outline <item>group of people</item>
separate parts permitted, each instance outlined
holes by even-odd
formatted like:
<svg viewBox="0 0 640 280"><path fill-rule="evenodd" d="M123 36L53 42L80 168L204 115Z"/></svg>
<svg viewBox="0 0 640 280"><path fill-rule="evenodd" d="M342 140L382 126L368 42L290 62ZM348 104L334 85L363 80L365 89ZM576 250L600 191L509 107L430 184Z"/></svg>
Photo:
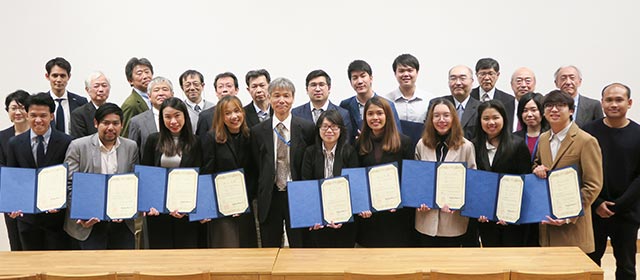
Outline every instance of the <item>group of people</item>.
<svg viewBox="0 0 640 280"><path fill-rule="evenodd" d="M292 109L296 91L293 83L285 78L273 79L265 69L248 71L244 80L253 101L244 106L238 97L239 87L235 74L226 72L216 76L214 82L218 103L214 104L201 98L205 80L200 71L188 70L180 76L179 83L186 96L184 100L174 97L173 84L166 78L153 76L153 67L147 59L132 58L124 69L133 90L121 107L109 102L110 81L102 72L91 73L84 84L91 101L65 90L72 70L65 58L54 58L46 64L47 78L51 83L51 91L31 95L21 90L8 95L4 104L14 125L0 133L0 164L4 166L38 168L66 162L69 166L69 179L76 172L111 174L132 172L134 164L167 167L198 167L203 175L243 168L250 202L255 201L253 213L191 223L186 214L175 211L165 215L153 208L143 213L144 246L151 248L250 247L281 247L285 230L290 247L386 247L537 246L577 246L599 263L610 236L618 264L617 277L635 277L636 236L640 220L638 198L640 163L640 127L625 115L632 104L629 88L621 83L610 84L603 89L601 103L578 93L583 77L576 66L560 67L555 73L556 89L544 95L535 92L536 77L529 68L518 68L511 77L513 96L494 87L501 73L498 62L490 58L479 59L474 70L479 86L473 89L473 69L462 65L452 67L447 75L451 95L439 97L415 87L420 65L414 56L403 53L391 64L400 87L386 95L377 95L372 87L372 69L366 61L354 60L346 71L356 95L336 105L328 100L332 80L324 70L314 70L308 74L305 84L309 102ZM288 205L287 182L340 176L344 168L371 166L396 162L401 170L404 159L440 162L463 162L470 168L510 174L534 173L542 179L552 170L574 165L580 177L580 190L584 215L567 219L549 217L538 224L515 225L485 218L470 219L449 208L431 209L427 206L358 213L354 223L319 225L306 229L291 229ZM133 221L70 220L67 210L61 209L39 214L5 213L12 250L134 248L136 226Z"/></svg>

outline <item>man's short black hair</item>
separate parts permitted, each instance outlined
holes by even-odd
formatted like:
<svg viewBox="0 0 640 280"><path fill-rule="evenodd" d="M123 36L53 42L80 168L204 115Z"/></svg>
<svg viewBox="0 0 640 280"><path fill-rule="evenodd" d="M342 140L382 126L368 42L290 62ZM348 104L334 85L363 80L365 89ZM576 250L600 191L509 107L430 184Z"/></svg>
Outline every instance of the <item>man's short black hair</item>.
<svg viewBox="0 0 640 280"><path fill-rule="evenodd" d="M476 65L475 68L476 73L481 70L486 69L492 69L497 72L501 71L500 70L499 62L492 58L483 58L479 60L478 60Z"/></svg>
<svg viewBox="0 0 640 280"><path fill-rule="evenodd" d="M372 71L371 67L366 61L360 60L355 60L349 64L348 69L348 78L351 79L351 76L352 72L357 71L362 71L366 72L369 76L372 76Z"/></svg>
<svg viewBox="0 0 640 280"><path fill-rule="evenodd" d="M106 116L111 114L115 114L119 116L121 121L122 121L123 117L123 112L121 108L117 105L113 103L106 103L102 105L96 110L94 118L96 122L100 123Z"/></svg>
<svg viewBox="0 0 640 280"><path fill-rule="evenodd" d="M217 88L217 81L222 78L230 77L233 79L235 88L239 88L237 77L232 73L230 72L225 72L220 74L219 74L215 77L214 82L214 88Z"/></svg>
<svg viewBox="0 0 640 280"><path fill-rule="evenodd" d="M127 81L131 82L133 78L132 76L133 74L133 70L136 66L140 65L147 66L150 70L153 75L154 72L153 67L151 63L148 59L144 58L137 59L139 58L135 57L132 57L127 63L125 67L125 72L127 79Z"/></svg>
<svg viewBox="0 0 640 280"><path fill-rule="evenodd" d="M47 74L51 74L51 69L55 66L57 66L65 70L69 76L71 73L71 64L65 59L61 57L57 57L50 60L46 63L45 68L47 72Z"/></svg>
<svg viewBox="0 0 640 280"><path fill-rule="evenodd" d="M34 95L32 95L28 98L27 99L24 105L27 112L29 111L29 107L32 105L37 105L48 106L49 108L50 113L54 113L55 111L55 103L53 99L49 93L45 92L41 92Z"/></svg>
<svg viewBox="0 0 640 280"><path fill-rule="evenodd" d="M419 63L418 59L414 56L410 54L402 54L396 58L393 62L392 67L394 72L396 71L398 66L406 66L414 68L417 71L419 71Z"/></svg>
<svg viewBox="0 0 640 280"><path fill-rule="evenodd" d="M186 70L184 73L183 72L179 78L180 89L181 88L183 88L183 80L190 76L195 76L199 77L200 81L200 83L204 83L204 79L203 74L196 70Z"/></svg>
<svg viewBox="0 0 640 280"><path fill-rule="evenodd" d="M247 73L245 76L245 81L247 86L249 86L251 80L257 78L261 76L265 76L267 83L270 83L271 81L270 75L268 71L264 69L260 69L256 70L252 70L248 72Z"/></svg>
<svg viewBox="0 0 640 280"><path fill-rule="evenodd" d="M318 77L325 77L327 85L330 87L331 87L331 80L330 76L323 70L319 69L318 70L314 70L309 73L306 78L306 82L305 87L308 87L310 80L314 79Z"/></svg>

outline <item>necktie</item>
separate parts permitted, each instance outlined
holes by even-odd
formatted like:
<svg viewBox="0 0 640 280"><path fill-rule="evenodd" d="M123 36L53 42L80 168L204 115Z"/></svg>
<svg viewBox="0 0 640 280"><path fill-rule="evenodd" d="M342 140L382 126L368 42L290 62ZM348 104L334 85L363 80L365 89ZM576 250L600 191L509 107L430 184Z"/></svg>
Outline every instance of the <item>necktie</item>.
<svg viewBox="0 0 640 280"><path fill-rule="evenodd" d="M285 191L286 189L287 180L289 177L290 171L288 151L288 146L285 142L285 129L286 129L282 123L279 123L276 127L276 131L278 134L277 150L276 171L276 185L279 191Z"/></svg>
<svg viewBox="0 0 640 280"><path fill-rule="evenodd" d="M201 111L201 107L200 106L196 104L194 107L194 110L198 113L202 112Z"/></svg>
<svg viewBox="0 0 640 280"><path fill-rule="evenodd" d="M314 124L316 123L319 117L323 111L323 109L313 109L312 111L312 115Z"/></svg>
<svg viewBox="0 0 640 280"><path fill-rule="evenodd" d="M333 152L329 151L324 151L326 156L325 157L325 178L329 178L333 177L333 170L334 160L334 156Z"/></svg>
<svg viewBox="0 0 640 280"><path fill-rule="evenodd" d="M65 123L64 110L61 103L65 99L61 98L55 99L55 101L58 102L58 106L57 106L55 119L56 125L56 129L62 132L65 132Z"/></svg>
<svg viewBox="0 0 640 280"><path fill-rule="evenodd" d="M260 111L259 113L258 111L258 117L260 121L261 122L267 119L268 119L269 115L265 112L264 111Z"/></svg>
<svg viewBox="0 0 640 280"><path fill-rule="evenodd" d="M38 135L36 139L37 139L37 145L36 158L36 162L38 167L42 167L44 164L45 151L44 142L44 138L42 135Z"/></svg>
<svg viewBox="0 0 640 280"><path fill-rule="evenodd" d="M484 93L481 98L481 101L484 102L489 101L490 99L489 95L486 93Z"/></svg>
<svg viewBox="0 0 640 280"><path fill-rule="evenodd" d="M461 120L464 112L464 108L463 108L462 104L459 104L457 108L457 113L460 120Z"/></svg>

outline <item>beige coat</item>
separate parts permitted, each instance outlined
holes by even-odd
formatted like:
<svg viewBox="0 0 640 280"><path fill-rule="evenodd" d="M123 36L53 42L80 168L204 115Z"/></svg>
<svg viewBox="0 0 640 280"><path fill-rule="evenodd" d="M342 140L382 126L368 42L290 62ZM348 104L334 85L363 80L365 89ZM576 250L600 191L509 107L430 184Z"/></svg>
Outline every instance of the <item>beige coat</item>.
<svg viewBox="0 0 640 280"><path fill-rule="evenodd" d="M595 251L591 212L591 205L597 198L602 188L603 179L602 156L598 141L593 137L579 128L576 124L572 123L565 138L560 145L555 161L551 161L550 136L550 131L543 133L539 139L539 145L535 160L536 164L541 164L552 170L574 165L576 166L581 182L580 186L584 216L570 219L572 223L560 226L546 225L541 224L539 240L541 246L579 246L586 254Z"/></svg>
<svg viewBox="0 0 640 280"><path fill-rule="evenodd" d="M415 229L424 235L443 237L454 237L463 235L466 232L468 224L468 218L460 215L460 211L456 211L452 214L448 213L441 213L437 208L426 212L421 212L416 210ZM474 144L464 138L464 145L457 150L449 150L445 158L445 162L467 162L467 168L476 169L475 153ZM421 140L416 146L415 159L425 161L436 161L436 155L435 150L425 146Z"/></svg>

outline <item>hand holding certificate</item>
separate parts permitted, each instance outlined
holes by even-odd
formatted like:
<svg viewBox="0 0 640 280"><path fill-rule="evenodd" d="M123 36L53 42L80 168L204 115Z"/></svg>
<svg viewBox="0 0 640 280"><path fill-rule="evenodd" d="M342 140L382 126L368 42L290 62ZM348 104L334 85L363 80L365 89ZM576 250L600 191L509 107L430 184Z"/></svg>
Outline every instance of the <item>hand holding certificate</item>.
<svg viewBox="0 0 640 280"><path fill-rule="evenodd" d="M572 168L564 168L566 169L556 170L550 173L548 181L549 183L549 191L551 202L552 214L558 219L578 216L582 210L582 206L580 194L580 186L576 170Z"/></svg>

